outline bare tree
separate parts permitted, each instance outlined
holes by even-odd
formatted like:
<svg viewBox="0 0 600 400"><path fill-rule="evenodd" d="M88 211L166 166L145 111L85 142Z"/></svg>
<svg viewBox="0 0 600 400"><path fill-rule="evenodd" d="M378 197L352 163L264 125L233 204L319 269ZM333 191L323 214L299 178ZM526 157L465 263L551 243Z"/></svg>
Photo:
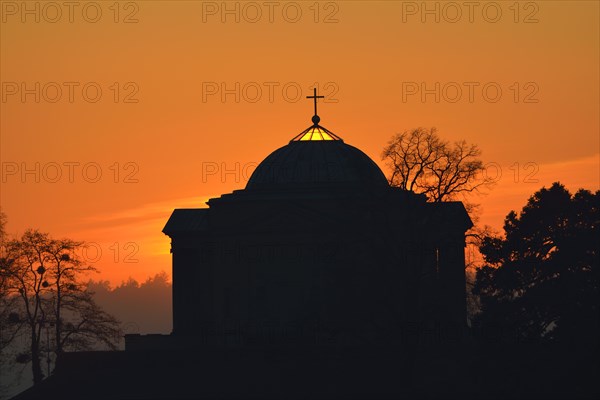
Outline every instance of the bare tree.
<svg viewBox="0 0 600 400"><path fill-rule="evenodd" d="M456 142L452 145L440 139L434 127L429 130L418 128L394 136L388 143L382 153L382 159L386 161L391 170L390 184L412 192L425 194L429 201L437 202L453 200L460 194L467 194L491 187L494 181L484 175L484 164L479 158L481 152L477 145L469 144L464 140Z"/></svg>
<svg viewBox="0 0 600 400"><path fill-rule="evenodd" d="M15 239L8 242L7 246L7 267L9 296L13 295L22 300L21 305L23 316L23 320L28 328L30 337L29 346L29 351L20 355L18 361L22 362L31 361L34 385L40 382L43 378L40 349L41 333L45 318L43 303L43 292L48 285L44 278L45 272L42 244L44 238L39 234L32 232L26 232L23 236L22 242Z"/></svg>
<svg viewBox="0 0 600 400"><path fill-rule="evenodd" d="M10 289L9 285L10 279L10 272L13 267L13 260L7 257L6 242L6 216L0 209L0 361L6 361L2 355L5 349L10 345L20 332L22 327L17 315L14 311L18 299L14 296L10 296Z"/></svg>
<svg viewBox="0 0 600 400"><path fill-rule="evenodd" d="M115 341L119 336L118 321L99 307L92 298L92 293L87 290L87 285L80 281L81 276L90 272L97 272L94 267L86 264L79 258L78 251L84 246L84 242L78 242L68 239L57 240L49 239L45 249L51 266L48 271L50 279L50 289L53 295L51 303L55 330L56 350L57 354L61 353L65 348L69 350L84 350L92 347L99 342L112 349L116 348Z"/></svg>
<svg viewBox="0 0 600 400"><path fill-rule="evenodd" d="M31 361L34 383L39 383L43 378L41 363L41 353L42 329L46 330L46 347L49 354L52 345L52 352L58 355L66 349L73 350L87 350L100 343L114 349L121 333L118 321L98 307L81 279L84 274L95 271L94 267L84 264L78 255L78 250L85 244L68 239L53 239L46 233L42 233L36 230L27 230L21 238L8 241L7 250L12 261L8 286L15 296L21 299L22 318L28 328L30 336L29 352L23 353L22 361ZM51 358L47 353L49 367ZM48 332L52 326L52 335Z"/></svg>

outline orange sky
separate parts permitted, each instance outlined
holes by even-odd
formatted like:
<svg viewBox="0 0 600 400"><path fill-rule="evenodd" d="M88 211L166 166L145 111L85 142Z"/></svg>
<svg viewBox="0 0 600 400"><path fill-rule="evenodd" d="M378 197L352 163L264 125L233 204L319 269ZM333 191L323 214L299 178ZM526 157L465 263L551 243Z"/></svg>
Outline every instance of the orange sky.
<svg viewBox="0 0 600 400"><path fill-rule="evenodd" d="M435 127L446 140L465 139L480 146L492 174L499 165L503 173L494 191L476 200L482 203L482 222L498 228L509 209L519 209L534 191L559 179L572 191L580 187L600 189L599 134L599 7L597 1L494 2L475 2L472 10L458 2L349 1L327 2L238 2L156 1L118 2L75 2L72 11L60 2L1 2L0 35L1 208L8 214L10 234L32 227L93 243L87 255L102 271L101 277L116 282L131 276L139 280L162 270L170 272L169 239L160 232L173 207L201 207L208 198L243 187L253 166L309 125L313 105L305 99L315 82L328 98L319 105L323 125L382 164L378 155L388 139L395 133L420 126ZM231 92L222 97L222 85ZM94 103L98 87L102 95Z"/></svg>

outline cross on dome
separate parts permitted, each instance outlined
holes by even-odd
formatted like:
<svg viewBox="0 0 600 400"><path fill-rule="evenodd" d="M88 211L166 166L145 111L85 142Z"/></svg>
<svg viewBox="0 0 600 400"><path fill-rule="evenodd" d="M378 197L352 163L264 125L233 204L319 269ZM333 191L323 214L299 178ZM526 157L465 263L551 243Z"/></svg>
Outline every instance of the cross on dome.
<svg viewBox="0 0 600 400"><path fill-rule="evenodd" d="M312 117L312 121L316 127L320 121L320 119L317 113L317 99L320 98L325 98L325 96L318 96L317 93L317 87L313 88L313 96L306 96L307 99L311 99L311 97L314 101L314 116Z"/></svg>
<svg viewBox="0 0 600 400"><path fill-rule="evenodd" d="M336 135L332 132L325 128L319 125L320 119L317 113L317 99L321 98L322 99L326 97L317 95L317 90L316 86L313 90L313 96L306 96L307 99L313 99L314 103L314 114L312 118L313 125L306 129L291 140L292 141L343 141L340 137Z"/></svg>

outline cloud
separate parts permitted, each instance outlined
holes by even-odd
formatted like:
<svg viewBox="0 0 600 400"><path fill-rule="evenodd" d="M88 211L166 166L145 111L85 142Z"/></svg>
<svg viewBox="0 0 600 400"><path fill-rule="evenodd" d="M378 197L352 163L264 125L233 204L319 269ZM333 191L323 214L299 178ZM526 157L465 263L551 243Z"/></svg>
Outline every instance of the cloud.
<svg viewBox="0 0 600 400"><path fill-rule="evenodd" d="M96 266L101 272L100 277L113 283L117 283L130 277L141 280L160 272L171 270L170 251L170 239L161 232L174 208L200 208L210 197L199 196L168 200L143 204L136 208L82 218L70 232L71 237L78 240L85 240L91 248L86 254L88 261Z"/></svg>

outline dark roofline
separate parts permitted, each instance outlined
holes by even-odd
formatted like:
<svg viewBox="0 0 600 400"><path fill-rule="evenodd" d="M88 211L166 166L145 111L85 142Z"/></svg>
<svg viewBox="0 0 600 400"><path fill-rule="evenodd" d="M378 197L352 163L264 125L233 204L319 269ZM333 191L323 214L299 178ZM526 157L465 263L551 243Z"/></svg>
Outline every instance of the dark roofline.
<svg viewBox="0 0 600 400"><path fill-rule="evenodd" d="M208 227L207 215L209 210L208 208L198 208L196 209L175 209L164 227L162 231L165 235L171 236L178 233L199 231L206 230Z"/></svg>

